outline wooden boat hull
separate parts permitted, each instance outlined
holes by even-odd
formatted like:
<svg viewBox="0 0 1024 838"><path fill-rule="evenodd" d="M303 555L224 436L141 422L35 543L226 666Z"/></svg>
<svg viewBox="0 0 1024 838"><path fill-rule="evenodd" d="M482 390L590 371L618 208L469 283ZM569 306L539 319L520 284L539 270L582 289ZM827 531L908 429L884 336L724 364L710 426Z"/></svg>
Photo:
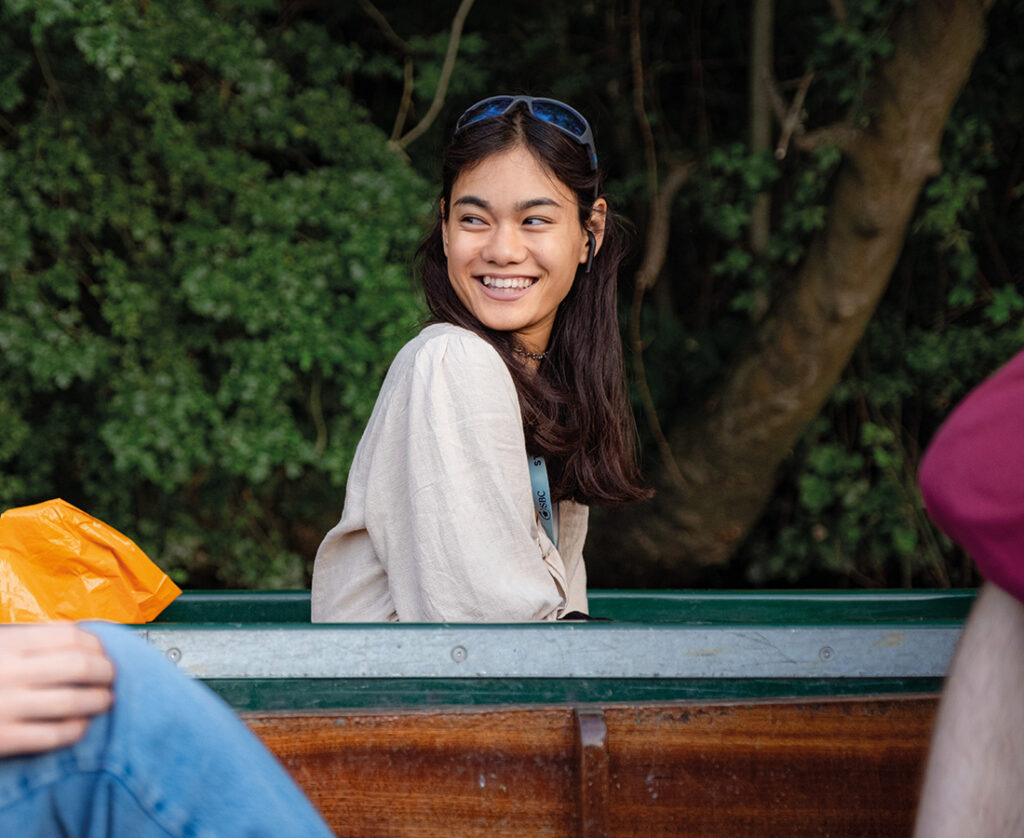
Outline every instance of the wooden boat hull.
<svg viewBox="0 0 1024 838"><path fill-rule="evenodd" d="M156 622L139 628L154 645L225 698L285 765L340 836L456 836L691 836L695 837L909 836L940 687L974 592L661 592L594 592L591 606L612 622L546 625L309 625L308 594L187 593Z"/></svg>
<svg viewBox="0 0 1024 838"><path fill-rule="evenodd" d="M354 711L247 713L242 716L294 776L339 836L588 836L688 836L706 838L830 836L910 836L922 767L936 707L935 695L906 695L838 698L565 707L437 708L391 712Z"/></svg>

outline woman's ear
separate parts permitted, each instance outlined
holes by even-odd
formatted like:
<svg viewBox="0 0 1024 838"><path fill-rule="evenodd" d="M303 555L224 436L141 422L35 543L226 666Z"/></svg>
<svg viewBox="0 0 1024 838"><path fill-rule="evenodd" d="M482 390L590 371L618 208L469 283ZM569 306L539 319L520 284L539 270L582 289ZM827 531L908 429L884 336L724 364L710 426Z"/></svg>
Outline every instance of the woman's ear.
<svg viewBox="0 0 1024 838"><path fill-rule="evenodd" d="M591 214L586 226L588 230L592 232L596 240L596 248L595 252L600 249L604 236L606 219L608 208L605 198L598 198L595 202L592 209Z"/></svg>
<svg viewBox="0 0 1024 838"><path fill-rule="evenodd" d="M440 209L441 231L444 256L448 258L448 234L447 221L445 213L445 202L443 198L440 201Z"/></svg>
<svg viewBox="0 0 1024 838"><path fill-rule="evenodd" d="M602 197L595 201L589 218L584 229L586 239L584 252L581 254L580 263L586 265L585 272L589 273L592 267L593 260L603 243L607 210L607 202Z"/></svg>

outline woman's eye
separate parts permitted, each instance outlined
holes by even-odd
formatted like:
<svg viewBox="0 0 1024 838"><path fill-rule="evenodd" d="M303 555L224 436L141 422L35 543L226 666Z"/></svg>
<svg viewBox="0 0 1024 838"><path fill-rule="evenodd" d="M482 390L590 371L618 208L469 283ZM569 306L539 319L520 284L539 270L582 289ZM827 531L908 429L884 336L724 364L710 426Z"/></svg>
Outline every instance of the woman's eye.
<svg viewBox="0 0 1024 838"><path fill-rule="evenodd" d="M542 217L535 216L531 216L524 220L524 224L528 226L537 226L550 223L549 219Z"/></svg>
<svg viewBox="0 0 1024 838"><path fill-rule="evenodd" d="M468 215L460 218L460 223L471 226L483 224L484 220L477 216Z"/></svg>

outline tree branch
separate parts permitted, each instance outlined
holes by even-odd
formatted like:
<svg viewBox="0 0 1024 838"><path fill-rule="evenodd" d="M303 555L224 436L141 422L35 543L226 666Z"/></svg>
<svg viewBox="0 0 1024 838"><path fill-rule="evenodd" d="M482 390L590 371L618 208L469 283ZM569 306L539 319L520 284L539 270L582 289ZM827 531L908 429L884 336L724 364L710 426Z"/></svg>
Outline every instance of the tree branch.
<svg viewBox="0 0 1024 838"><path fill-rule="evenodd" d="M403 90L398 111L396 115L389 141L394 144L400 137L412 105L412 98L414 82L414 65L408 44L393 29L387 19L370 0L360 0L362 7L368 16L375 22L387 41L403 55Z"/></svg>
<svg viewBox="0 0 1024 838"><path fill-rule="evenodd" d="M409 51L408 45L394 30L386 18L370 0L361 0L361 5L367 15L373 19L384 36L398 51L404 55L408 55Z"/></svg>
<svg viewBox="0 0 1024 838"><path fill-rule="evenodd" d="M773 75L766 70L762 70L762 77L765 91L771 104L773 113L780 124L784 122L788 112L788 107L779 89L779 87Z"/></svg>
<svg viewBox="0 0 1024 838"><path fill-rule="evenodd" d="M671 207L676 195L692 174L693 163L672 162L668 176L662 187L653 197L651 202L644 256L636 275L636 284L645 291L652 287L660 274L665 262L670 236Z"/></svg>
<svg viewBox="0 0 1024 838"><path fill-rule="evenodd" d="M59 84L53 74L47 57L39 44L34 44L34 51L41 71L48 88L56 103L60 111L66 111L67 107L62 95Z"/></svg>
<svg viewBox="0 0 1024 838"><path fill-rule="evenodd" d="M678 192L692 173L692 165L674 163L663 188L652 197L644 257L635 277L630 320L630 333L634 375L649 429L656 442L663 462L671 479L680 488L684 485L683 477L668 440L661 425L647 379L643 355L643 345L640 320L644 294L653 285L663 268L670 239L671 206Z"/></svg>
<svg viewBox="0 0 1024 838"><path fill-rule="evenodd" d="M437 88L434 98L427 113L417 125L401 138L390 143L400 150L405 149L428 129L441 110L457 55L464 24L469 12L475 0L462 0L453 19L448 47Z"/></svg>
<svg viewBox="0 0 1024 838"><path fill-rule="evenodd" d="M750 138L750 147L752 154L756 155L768 150L771 144L771 121L773 77L774 19L774 0L753 0L750 28L751 57L748 98ZM753 255L761 256L767 249L770 237L771 196L769 191L762 190L756 197L751 213L748 242Z"/></svg>
<svg viewBox="0 0 1024 838"><path fill-rule="evenodd" d="M690 173L690 168L679 165L673 167L664 190L659 190L655 141L644 103L645 75L643 64L639 0L632 0L630 12L634 111L643 135L649 194L651 199L647 238L643 260L635 278L630 320L631 345L635 382L638 389L649 429L656 442L663 462L671 478L681 486L682 476L660 422L651 392L647 381L640 322L644 294L660 273L667 253L672 201Z"/></svg>
<svg viewBox="0 0 1024 838"><path fill-rule="evenodd" d="M655 141L644 103L645 82L642 52L642 42L640 22L640 0L632 0L630 12L631 31L630 46L633 81L633 101L634 111L643 136L649 195L656 196L658 189L658 178Z"/></svg>
<svg viewBox="0 0 1024 838"><path fill-rule="evenodd" d="M799 133L793 140L793 145L801 151L809 152L824 144L834 145L842 151L846 151L854 146L860 133L851 123L843 121L831 124L807 133Z"/></svg>
<svg viewBox="0 0 1024 838"><path fill-rule="evenodd" d="M829 4L832 9L837 21L842 28L845 28L847 24L847 15L844 0L829 0Z"/></svg>
<svg viewBox="0 0 1024 838"><path fill-rule="evenodd" d="M804 134L803 119L803 107L806 97L815 74L813 70L809 70L803 76L789 109L782 121L780 136L775 151L776 159L781 160L785 158L791 138L795 135L800 136Z"/></svg>
<svg viewBox="0 0 1024 838"><path fill-rule="evenodd" d="M404 60L403 81L403 91L399 109L397 113L389 141L395 144L401 135L408 114L412 107L412 98L414 86L414 68L412 58L407 55Z"/></svg>

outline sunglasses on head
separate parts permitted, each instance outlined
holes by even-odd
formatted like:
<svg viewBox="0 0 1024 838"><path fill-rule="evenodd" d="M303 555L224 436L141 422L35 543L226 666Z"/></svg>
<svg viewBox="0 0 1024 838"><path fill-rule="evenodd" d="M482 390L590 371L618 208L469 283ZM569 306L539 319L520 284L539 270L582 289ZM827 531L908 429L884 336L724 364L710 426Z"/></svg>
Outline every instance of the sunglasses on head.
<svg viewBox="0 0 1024 838"><path fill-rule="evenodd" d="M592 170L597 170L597 154L592 131L586 119L573 108L557 100L524 96L510 96L506 95L489 97L478 102L467 109L458 119L455 130L456 135L472 124L505 114L518 104L523 103L533 117L546 123L562 132L587 149Z"/></svg>

